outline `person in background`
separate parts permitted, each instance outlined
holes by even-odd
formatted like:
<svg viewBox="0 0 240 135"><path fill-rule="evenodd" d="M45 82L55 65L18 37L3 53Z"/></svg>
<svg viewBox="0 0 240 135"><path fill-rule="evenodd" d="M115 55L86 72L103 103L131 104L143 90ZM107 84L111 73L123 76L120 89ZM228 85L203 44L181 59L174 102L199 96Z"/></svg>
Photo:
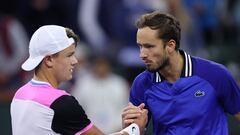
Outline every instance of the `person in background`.
<svg viewBox="0 0 240 135"><path fill-rule="evenodd" d="M206 135L228 135L228 123L226 113L230 114L236 117L240 122L240 90L236 82L226 67L215 62L197 57L191 56L184 51L180 49L180 44L181 30L179 21L171 15L157 11L145 14L140 17L136 24L138 29L137 34L137 41L140 51L139 55L145 64L147 70L139 74L135 79L132 85L129 99L132 104L130 104L122 111L122 118L124 126L126 126L133 122L137 117L137 106L144 103L149 112L149 118L152 117L153 121L153 125L154 135L169 135L197 134Z"/></svg>
<svg viewBox="0 0 240 135"><path fill-rule="evenodd" d="M28 38L25 30L21 22L15 17L11 15L5 15L1 13L1 10L0 13L0 102L10 102L15 92L16 88L20 87L23 83L24 85L27 75L23 73L21 69L19 67L20 63L22 63L27 56L28 46L27 47Z"/></svg>
<svg viewBox="0 0 240 135"><path fill-rule="evenodd" d="M61 26L53 25L45 25L36 30L32 36L29 45L29 58L22 64L22 69L26 71L30 71L34 70L34 76L29 82L17 90L11 104L11 115L13 135L24 135L28 134L35 135L53 134L76 135L101 135L103 134L88 118L83 109L76 99L68 93L57 88L62 81L66 81L72 79L72 75L74 67L78 62L74 54L75 54L76 46L79 39L77 35L70 29ZM134 123L121 131L113 134L116 135L139 135L142 133L147 120L147 110L144 110L144 103L137 107L139 108L139 114L140 118L135 119Z"/></svg>
<svg viewBox="0 0 240 135"><path fill-rule="evenodd" d="M121 113L124 108L127 104L127 99L129 96L129 85L125 79L119 75L113 72L111 63L106 56L94 56L90 64L86 66L87 70L87 74L82 74L81 70L84 70L84 66L79 68L80 72L76 72L80 74L75 75L77 78L72 90L72 95L79 101L86 112L88 116L92 121L98 127L105 133L111 133L117 131L122 128L121 117ZM87 61L89 60L84 60Z"/></svg>

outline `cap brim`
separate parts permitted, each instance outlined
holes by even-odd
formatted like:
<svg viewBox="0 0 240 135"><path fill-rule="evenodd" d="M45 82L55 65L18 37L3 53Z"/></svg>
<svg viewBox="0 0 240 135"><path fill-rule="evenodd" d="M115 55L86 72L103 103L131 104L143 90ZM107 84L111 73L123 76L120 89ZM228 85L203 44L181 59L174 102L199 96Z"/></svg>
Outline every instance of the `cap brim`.
<svg viewBox="0 0 240 135"><path fill-rule="evenodd" d="M26 71L30 71L36 68L41 61L42 61L44 57L39 57L35 58L29 58L23 63L21 67L22 67L22 69Z"/></svg>

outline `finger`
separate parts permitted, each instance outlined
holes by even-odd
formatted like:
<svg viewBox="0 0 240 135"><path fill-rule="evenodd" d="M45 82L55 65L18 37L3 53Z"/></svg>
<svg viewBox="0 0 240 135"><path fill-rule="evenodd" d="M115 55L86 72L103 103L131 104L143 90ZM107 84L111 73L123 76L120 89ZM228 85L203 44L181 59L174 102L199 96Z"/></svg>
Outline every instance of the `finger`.
<svg viewBox="0 0 240 135"><path fill-rule="evenodd" d="M128 105L128 106L123 109L123 112L131 110L139 110L141 109L137 106L135 106L131 104Z"/></svg>
<svg viewBox="0 0 240 135"><path fill-rule="evenodd" d="M146 104L142 103L138 106L138 108L143 109L144 109L145 105Z"/></svg>
<svg viewBox="0 0 240 135"><path fill-rule="evenodd" d="M143 115L147 115L148 114L148 110L147 109L143 109L142 112Z"/></svg>
<svg viewBox="0 0 240 135"><path fill-rule="evenodd" d="M132 119L140 117L142 115L142 111L138 112L126 112L122 113L122 119L124 120L128 119Z"/></svg>
<svg viewBox="0 0 240 135"><path fill-rule="evenodd" d="M128 104L129 105L133 105L130 101Z"/></svg>
<svg viewBox="0 0 240 135"><path fill-rule="evenodd" d="M127 107L125 107L122 113L122 119L128 119L135 118L140 116L142 112L141 108L144 108L144 104L138 105L140 106L135 106L130 102L129 102Z"/></svg>
<svg viewBox="0 0 240 135"><path fill-rule="evenodd" d="M128 114L124 115L125 116L121 118L124 120L129 119L134 119L138 118L143 114L139 113L134 113L136 114Z"/></svg>
<svg viewBox="0 0 240 135"><path fill-rule="evenodd" d="M134 119L127 119L129 120L124 120L123 123L123 125L122 125L124 128L128 126L133 123L134 123Z"/></svg>
<svg viewBox="0 0 240 135"><path fill-rule="evenodd" d="M130 114L141 113L142 111L140 108L136 107L132 108L127 108L123 110L122 114Z"/></svg>

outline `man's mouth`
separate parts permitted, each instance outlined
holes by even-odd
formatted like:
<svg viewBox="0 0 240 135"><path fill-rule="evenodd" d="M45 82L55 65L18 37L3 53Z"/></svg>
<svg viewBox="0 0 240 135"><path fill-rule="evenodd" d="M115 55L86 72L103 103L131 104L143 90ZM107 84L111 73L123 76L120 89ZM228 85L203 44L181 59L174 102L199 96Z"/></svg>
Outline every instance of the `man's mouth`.
<svg viewBox="0 0 240 135"><path fill-rule="evenodd" d="M149 60L144 60L144 63L147 64L151 64L151 61Z"/></svg>

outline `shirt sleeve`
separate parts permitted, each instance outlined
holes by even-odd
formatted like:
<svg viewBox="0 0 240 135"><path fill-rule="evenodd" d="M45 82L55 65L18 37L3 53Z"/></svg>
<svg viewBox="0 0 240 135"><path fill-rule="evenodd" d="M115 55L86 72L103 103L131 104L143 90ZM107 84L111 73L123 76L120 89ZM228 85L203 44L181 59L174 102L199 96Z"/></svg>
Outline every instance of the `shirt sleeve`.
<svg viewBox="0 0 240 135"><path fill-rule="evenodd" d="M152 86L153 85L153 81L152 83L150 76L145 72L142 73L136 77L133 83L130 91L130 95L129 100L133 105L137 106L141 104L141 103L145 103L145 109L149 109L148 104L145 102L144 95L148 88ZM149 121L151 119L151 115L152 115L150 111L148 113L148 117Z"/></svg>
<svg viewBox="0 0 240 135"><path fill-rule="evenodd" d="M141 79L137 78L134 80L134 81L130 90L130 95L129 100L133 105L137 106L141 104L142 103L144 103L144 91L145 93L144 88L144 86L142 86Z"/></svg>
<svg viewBox="0 0 240 135"><path fill-rule="evenodd" d="M133 103L133 104L137 106L141 104L142 103L144 103L144 95L147 90L148 89L153 85L152 78L151 79L151 74L150 74L146 71L145 71L141 73L135 78L131 87L129 101Z"/></svg>
<svg viewBox="0 0 240 135"><path fill-rule="evenodd" d="M216 89L221 90L217 92L219 92L219 96L220 102L221 102L223 106L225 111L233 115L239 112L240 112L240 90L236 82L230 73L230 72L227 71L227 69L224 69L221 74L221 76L222 77L218 78L219 82L217 87L219 87Z"/></svg>
<svg viewBox="0 0 240 135"><path fill-rule="evenodd" d="M76 99L72 96L66 95L64 95L60 97L53 102L50 107L54 110L54 115L52 125L52 130L56 132L57 133L59 133L67 135L71 135L75 134L79 132L86 131L91 128L91 122L88 118L83 109Z"/></svg>

